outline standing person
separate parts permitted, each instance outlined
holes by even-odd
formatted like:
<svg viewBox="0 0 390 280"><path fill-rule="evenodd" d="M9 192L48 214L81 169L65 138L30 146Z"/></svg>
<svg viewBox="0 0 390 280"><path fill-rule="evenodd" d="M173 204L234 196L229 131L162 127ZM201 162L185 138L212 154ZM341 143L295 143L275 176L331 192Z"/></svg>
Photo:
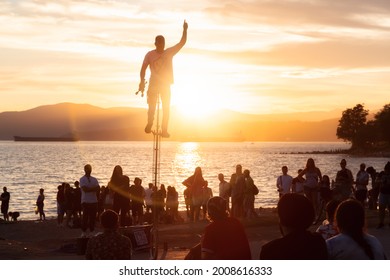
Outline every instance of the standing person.
<svg viewBox="0 0 390 280"><path fill-rule="evenodd" d="M356 199L361 202L363 206L367 198L367 195L368 191L367 186L369 182L369 175L366 171L366 165L363 163L360 164L360 169L357 174L355 184L356 188L355 195Z"/></svg>
<svg viewBox="0 0 390 280"><path fill-rule="evenodd" d="M178 193L175 188L176 187L169 186L168 185L167 190L166 207L168 215L173 223L178 222L182 222L182 218L180 216L178 212L178 207L179 203L178 198Z"/></svg>
<svg viewBox="0 0 390 280"><path fill-rule="evenodd" d="M129 238L117 232L118 226L118 216L116 212L112 210L106 210L101 214L100 218L100 222L104 230L103 233L93 237L88 240L86 251L85 258L91 260L127 260L131 259L131 242Z"/></svg>
<svg viewBox="0 0 390 280"><path fill-rule="evenodd" d="M39 220L41 221L45 220L44 205L45 196L44 195L44 190L42 187L39 191L39 194L36 203L37 208L40 218Z"/></svg>
<svg viewBox="0 0 390 280"><path fill-rule="evenodd" d="M372 209L376 210L378 207L378 203L379 191L380 187L379 180L377 181L378 172L376 171L374 167L371 166L366 169L366 170L369 174L371 178L371 188L368 192L369 202L369 208Z"/></svg>
<svg viewBox="0 0 390 280"><path fill-rule="evenodd" d="M208 186L208 182L209 181L205 180L205 184L203 188L203 201L202 206L203 216L203 220L206 220L207 210L207 205L208 201L213 195L212 189Z"/></svg>
<svg viewBox="0 0 390 280"><path fill-rule="evenodd" d="M113 191L114 195L113 196L113 209L120 217L120 225L125 227L126 222L126 218L130 209L130 192L129 194L130 181L128 177L123 174L123 170L120 165L116 165L113 170L112 175L108 184L108 188Z"/></svg>
<svg viewBox="0 0 390 280"><path fill-rule="evenodd" d="M304 195L304 189L305 179L302 177L294 177L292 183L292 193L296 193L299 194ZM298 175L304 170L300 169L298 171Z"/></svg>
<svg viewBox="0 0 390 280"><path fill-rule="evenodd" d="M165 211L166 203L167 192L166 188L164 184L162 184L161 183L160 188L158 191L160 192L160 197L163 198L162 201L162 206L164 211Z"/></svg>
<svg viewBox="0 0 390 280"><path fill-rule="evenodd" d="M379 176L379 182L380 186L379 191L379 224L376 228L383 228L384 226L384 222L386 211L386 207L390 212L390 161L388 162L387 162L384 168L384 172Z"/></svg>
<svg viewBox="0 0 390 280"><path fill-rule="evenodd" d="M279 201L277 209L279 218L279 227L283 237L269 242L262 246L260 255L260 259L267 260L323 260L328 259L326 243L319 233L311 233L308 229L312 224L315 216L315 212L311 203L305 196L293 193L289 193L282 196Z"/></svg>
<svg viewBox="0 0 390 280"><path fill-rule="evenodd" d="M201 241L201 259L227 260L251 260L251 253L248 239L243 226L240 221L233 217L230 217L226 207L226 202L222 197L217 196L209 199L207 209L208 217L211 222L210 224L206 226L204 234Z"/></svg>
<svg viewBox="0 0 390 280"><path fill-rule="evenodd" d="M245 178L242 171L242 167L240 164L236 165L236 172L231 175L230 183L231 187L232 209L231 214L233 217L240 218L244 217L244 210L243 206L244 200L245 182Z"/></svg>
<svg viewBox="0 0 390 280"><path fill-rule="evenodd" d="M64 184L65 187L64 192L65 204L64 202L66 217L66 225L67 227L71 227L72 216L74 219L74 208L73 203L74 201L73 194L74 196L73 189L68 182Z"/></svg>
<svg viewBox="0 0 390 280"><path fill-rule="evenodd" d="M193 175L189 177L184 181L181 183L185 186L190 189L191 196L192 200L192 206L190 210L190 220L193 221L199 221L200 209L201 206L203 202L203 188L205 185L205 181L202 174L202 170L201 167L196 167Z"/></svg>
<svg viewBox="0 0 390 280"><path fill-rule="evenodd" d="M322 175L320 170L315 164L314 159L310 158L307 161L306 166L298 176L298 178L303 178L301 177L305 176L305 180L304 191L305 195L309 200L312 204L314 208L315 213L316 215L318 211L319 199L319 185L322 178Z"/></svg>
<svg viewBox="0 0 390 280"><path fill-rule="evenodd" d="M155 43L156 49L148 52L145 57L140 72L140 78L139 91L143 92L145 88L145 73L148 66L150 66L150 73L151 71L147 96L149 109L148 110L148 121L145 130L146 133L150 133L152 128L157 100L160 96L162 103L163 112L162 127L162 136L167 138L170 136L168 132L168 126L170 106L170 98L171 96L170 85L174 83L172 62L174 54L175 56L185 44L187 39L187 33L188 25L186 21L183 22L183 31L181 39L179 43L172 47L165 49L165 39L162 35L158 35L155 39Z"/></svg>
<svg viewBox="0 0 390 280"><path fill-rule="evenodd" d="M9 208L10 194L7 190L7 187L3 187L3 192L0 197L1 203L1 212L3 215L5 221L9 221L8 210Z"/></svg>
<svg viewBox="0 0 390 280"><path fill-rule="evenodd" d="M341 170L338 171L336 175L335 185L335 189L339 199L341 201L349 198L352 196L353 188L353 183L354 181L352 173L348 168L346 168L347 163L345 159L342 159L340 163Z"/></svg>
<svg viewBox="0 0 390 280"><path fill-rule="evenodd" d="M148 186L148 187L145 191L145 199L146 213L150 213L152 209L152 201L153 187L153 183L149 183Z"/></svg>
<svg viewBox="0 0 390 280"><path fill-rule="evenodd" d="M282 175L279 176L276 183L277 189L279 193L279 198L285 194L287 193L291 193L292 191L293 176L288 175L288 168L287 166L283 166L282 169Z"/></svg>
<svg viewBox="0 0 390 280"><path fill-rule="evenodd" d="M81 204L81 192L80 185L79 181L75 181L74 184L75 188L74 189L74 193L73 197L74 201L73 200L74 209L75 213L73 214L79 218L81 218L81 213L82 209Z"/></svg>
<svg viewBox="0 0 390 280"><path fill-rule="evenodd" d="M353 199L349 199L344 201L338 206L335 214L337 227L340 233L332 238L326 240L329 255L329 259L346 260L383 260L387 259L385 252L381 244L377 238L364 232L365 222L365 211L361 203Z"/></svg>
<svg viewBox="0 0 390 280"><path fill-rule="evenodd" d="M140 178L136 177L134 180L134 184L130 188L131 208L132 212L133 222L135 225L144 223L143 222L143 209L145 198L145 190L142 185L142 181Z"/></svg>
<svg viewBox="0 0 390 280"><path fill-rule="evenodd" d="M185 202L186 208L186 212L187 218L191 219L192 199L191 192L189 187L187 185L185 189L183 192L183 194Z"/></svg>
<svg viewBox="0 0 390 280"><path fill-rule="evenodd" d="M62 185L58 185L57 190L56 198L57 208L57 226L63 226L63 222L65 211L65 183L60 184Z"/></svg>
<svg viewBox="0 0 390 280"><path fill-rule="evenodd" d="M228 210L230 209L230 205L229 200L230 202L231 188L229 182L225 181L224 176L222 173L218 174L219 184L219 196L226 200Z"/></svg>
<svg viewBox="0 0 390 280"><path fill-rule="evenodd" d="M81 200L82 210L83 212L81 230L82 228L82 233L81 237L83 238L87 236L87 230L89 227L90 235L93 235L96 220L98 203L97 192L100 188L98 181L95 177L91 176L92 170L92 166L88 163L84 168L85 175L80 178Z"/></svg>
<svg viewBox="0 0 390 280"><path fill-rule="evenodd" d="M245 216L246 218L250 218L257 217L257 213L255 211L254 207L255 199L255 195L257 195L259 191L252 178L250 175L250 172L247 168L243 173L245 178L245 182L244 201L244 210Z"/></svg>

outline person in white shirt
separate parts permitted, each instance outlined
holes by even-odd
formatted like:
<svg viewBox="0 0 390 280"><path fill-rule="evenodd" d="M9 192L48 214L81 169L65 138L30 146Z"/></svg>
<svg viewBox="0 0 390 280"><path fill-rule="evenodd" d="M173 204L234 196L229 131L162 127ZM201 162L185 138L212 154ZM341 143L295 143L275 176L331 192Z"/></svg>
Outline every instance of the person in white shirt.
<svg viewBox="0 0 390 280"><path fill-rule="evenodd" d="M172 60L174 55L178 53L185 44L187 39L187 33L188 25L186 21L183 22L183 33L180 42L172 47L165 49L165 39L162 35L158 35L155 39L155 43L156 49L148 52L145 57L140 72L140 78L139 91L143 92L145 88L145 73L148 66L150 67L150 72L151 72L147 94L147 100L149 108L148 111L148 121L144 131L147 133L151 133L158 96L159 94L161 98L163 114L162 121L162 132L161 136L167 138L170 136L167 130L168 129L168 125L170 106L170 98L171 94L170 89L170 85L174 83Z"/></svg>
<svg viewBox="0 0 390 280"><path fill-rule="evenodd" d="M283 166L282 169L282 175L279 176L276 183L277 189L279 193L279 197L287 193L291 193L292 189L292 185L293 177L287 174L288 172L288 168L287 166Z"/></svg>
<svg viewBox="0 0 390 280"><path fill-rule="evenodd" d="M82 237L88 237L86 234L88 227L92 236L95 228L95 226L98 207L98 197L97 193L100 189L98 181L95 177L91 176L92 168L90 164L84 166L85 175L80 178L81 202L83 212L81 229L82 229Z"/></svg>

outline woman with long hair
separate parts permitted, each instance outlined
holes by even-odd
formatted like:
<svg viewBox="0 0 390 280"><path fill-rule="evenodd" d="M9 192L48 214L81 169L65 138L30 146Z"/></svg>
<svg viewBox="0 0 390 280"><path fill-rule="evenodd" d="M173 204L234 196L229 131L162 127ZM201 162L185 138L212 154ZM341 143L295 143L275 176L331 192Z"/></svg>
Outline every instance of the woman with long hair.
<svg viewBox="0 0 390 280"><path fill-rule="evenodd" d="M337 227L340 234L337 235L327 240L326 241L329 257L330 259L351 260L387 259L385 252L382 245L376 237L368 234L364 231L365 225L365 211L361 203L353 199L349 199L342 202L337 208L335 216Z"/></svg>
<svg viewBox="0 0 390 280"><path fill-rule="evenodd" d="M109 190L110 190L114 193L113 198L113 209L120 217L120 226L125 226L126 215L127 217L130 207L129 178L123 175L123 170L120 165L116 165L113 170L111 178L107 186Z"/></svg>
<svg viewBox="0 0 390 280"><path fill-rule="evenodd" d="M319 198L319 185L321 181L322 177L322 175L320 169L316 166L313 158L309 158L307 161L306 166L303 170L303 171L299 173L298 178L302 178L304 175L305 177L304 192L306 197L307 197L312 204L316 214L318 212Z"/></svg>
<svg viewBox="0 0 390 280"><path fill-rule="evenodd" d="M190 212L191 218L190 216L191 221L199 221L200 209L201 206L203 202L203 189L206 184L202 174L202 170L201 167L196 167L193 175L188 178L184 181L183 180L182 184L190 189L192 200L192 206L190 210Z"/></svg>

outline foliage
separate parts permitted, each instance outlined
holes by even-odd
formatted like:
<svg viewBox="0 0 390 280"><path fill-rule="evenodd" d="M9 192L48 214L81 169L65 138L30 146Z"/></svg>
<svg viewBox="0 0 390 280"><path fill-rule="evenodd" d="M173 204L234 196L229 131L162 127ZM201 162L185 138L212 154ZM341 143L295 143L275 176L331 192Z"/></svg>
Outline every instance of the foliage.
<svg viewBox="0 0 390 280"><path fill-rule="evenodd" d="M359 146L360 142L359 134L360 134L362 129L366 124L366 118L368 114L368 110L365 110L363 105L357 104L354 108L350 108L344 111L343 111L341 119L339 120L339 124L337 128L337 132L336 134L339 139L343 139L352 143L352 148L356 148L356 146Z"/></svg>
<svg viewBox="0 0 390 280"><path fill-rule="evenodd" d="M366 110L362 104L358 104L353 108L349 108L344 111L338 125L336 134L338 138L352 143L351 150L369 150L377 147L390 146L390 104L385 105L375 116L374 120L367 121L368 110Z"/></svg>

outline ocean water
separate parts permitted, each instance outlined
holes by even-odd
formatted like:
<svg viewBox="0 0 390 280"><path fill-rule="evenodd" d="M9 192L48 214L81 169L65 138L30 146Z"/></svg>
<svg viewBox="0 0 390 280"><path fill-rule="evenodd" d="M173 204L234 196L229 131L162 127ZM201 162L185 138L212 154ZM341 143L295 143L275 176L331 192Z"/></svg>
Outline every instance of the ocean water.
<svg viewBox="0 0 390 280"><path fill-rule="evenodd" d="M153 181L153 142L22 142L0 141L0 188L6 186L11 194L10 211L20 211L22 220L32 220L37 218L34 212L36 199L40 188L45 188L45 210L47 217L56 217L56 198L57 186L63 182L69 182L73 187L73 182L83 176L83 166L88 163L93 167L92 175L96 177L101 185L107 185L115 165L121 165L125 174L129 176L132 182L135 177L140 177L143 181L143 186L147 187L148 183ZM286 164L289 169L289 175L296 176L298 168L304 168L308 158L312 157L322 172L334 180L341 159L346 158L350 169L355 176L358 171L360 163L364 162L367 166L373 166L378 170L382 170L388 158L351 157L343 154L306 154L306 152L346 149L348 145L342 142L304 142L300 143L280 142L236 142L222 143L170 142L162 141L161 146L160 183L176 187L179 194L180 209L184 209L184 201L183 196L184 186L180 183L194 173L195 167L200 166L203 171L204 178L208 181L214 195L218 195L218 173L223 173L228 182L231 174L235 172L235 164L241 164L244 169L249 169L252 177L260 192L255 201L256 207L274 207L278 199L278 194L276 190L276 179L281 173L281 167Z"/></svg>

